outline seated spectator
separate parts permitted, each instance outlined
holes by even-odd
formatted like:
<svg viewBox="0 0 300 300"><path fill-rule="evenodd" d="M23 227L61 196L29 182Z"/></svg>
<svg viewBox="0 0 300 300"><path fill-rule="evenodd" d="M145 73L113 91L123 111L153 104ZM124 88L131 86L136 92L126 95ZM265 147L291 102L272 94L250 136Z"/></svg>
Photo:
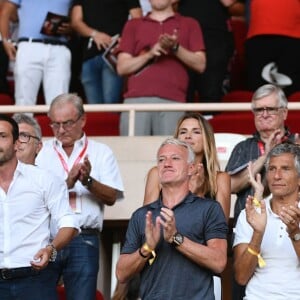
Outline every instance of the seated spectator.
<svg viewBox="0 0 300 300"><path fill-rule="evenodd" d="M162 143L157 152L157 164L160 181L162 187L161 194L158 200L140 208L131 217L126 235L126 240L121 252L116 271L118 280L122 283L126 282L137 274L141 274L140 291L140 296L143 300L158 299L186 299L193 300L200 299L213 300L214 296L212 274L222 272L225 267L227 259L227 226L223 211L218 202L205 198L200 198L189 191L189 180L194 168L194 153L189 144L170 137Z"/></svg>
<svg viewBox="0 0 300 300"><path fill-rule="evenodd" d="M13 119L17 122L19 129L19 142L17 146L17 156L18 160L28 164L35 164L35 159L42 147L42 138L41 129L37 121L33 117L26 114L14 114Z"/></svg>
<svg viewBox="0 0 300 300"><path fill-rule="evenodd" d="M224 172L220 172L220 168L219 164L213 131L208 121L200 114L196 112L185 113L185 115L179 119L176 127L174 137L184 141L190 144L195 154L195 162L196 168L195 172L190 179L190 190L200 197L206 197L216 199L221 205L227 220L229 220L231 192L230 191L230 178L228 174ZM147 178L145 192L144 205L152 202L158 199L161 188L158 175L158 167L153 167L149 172Z"/></svg>
<svg viewBox="0 0 300 300"><path fill-rule="evenodd" d="M237 282L246 286L246 295L244 299L251 300L257 299L292 300L299 300L299 293L300 267L299 263L300 249L300 218L299 197L300 171L300 146L290 143L281 143L271 149L266 158L266 183L271 195L264 199L260 198L260 192L247 198L245 210L241 212L236 226L234 244L234 271ZM250 174L250 182L255 186L261 186L260 176L254 179L254 174Z"/></svg>
<svg viewBox="0 0 300 300"><path fill-rule="evenodd" d="M252 160L254 174L260 173L263 178L266 171L264 167L268 153L275 145L287 140L292 141L299 140L299 134L293 135L284 124L288 116L288 104L287 99L281 88L270 84L266 84L257 89L253 95L251 105L254 117L255 126L257 131L253 135L235 146L231 154L225 169L231 176L231 192L237 195L234 210L234 225L241 210L245 208L245 203L248 195L253 195L254 192L249 182L247 167L248 163ZM243 299L244 293L244 289L233 283L233 295L234 299Z"/></svg>

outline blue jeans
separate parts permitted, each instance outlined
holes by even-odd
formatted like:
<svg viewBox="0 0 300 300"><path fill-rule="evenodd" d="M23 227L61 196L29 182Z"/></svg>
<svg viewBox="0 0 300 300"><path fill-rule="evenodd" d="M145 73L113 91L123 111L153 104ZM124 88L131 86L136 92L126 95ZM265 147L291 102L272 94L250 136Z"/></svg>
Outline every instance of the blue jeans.
<svg viewBox="0 0 300 300"><path fill-rule="evenodd" d="M123 86L123 79L110 69L107 65L103 60L101 55L99 55L85 61L84 62L82 68L81 80L83 85L88 104L97 104L101 103L108 104L119 103L121 99L122 88Z"/></svg>
<svg viewBox="0 0 300 300"><path fill-rule="evenodd" d="M6 280L0 279L0 300L5 300L58 300L56 289L56 279L55 274L49 264L48 267L40 272L38 275L35 275L21 278L13 279Z"/></svg>
<svg viewBox="0 0 300 300"><path fill-rule="evenodd" d="M52 265L57 275L57 280L61 274L62 275L65 288L66 294L68 300L95 300L96 296L97 282L97 278L99 266L99 247L100 239L98 235L84 235L80 234L73 239L68 245L58 252L57 260Z"/></svg>

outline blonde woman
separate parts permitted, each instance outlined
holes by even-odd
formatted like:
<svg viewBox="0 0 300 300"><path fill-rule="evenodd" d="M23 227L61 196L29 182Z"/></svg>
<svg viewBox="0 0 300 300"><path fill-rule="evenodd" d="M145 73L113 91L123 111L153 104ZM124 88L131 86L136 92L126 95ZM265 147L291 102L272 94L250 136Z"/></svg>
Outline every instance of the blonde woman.
<svg viewBox="0 0 300 300"><path fill-rule="evenodd" d="M223 209L225 216L228 222L230 211L230 199L231 195L230 186L230 176L226 173L220 171L220 166L218 161L214 135L212 128L206 119L199 113L193 112L189 112L179 119L175 132L174 137L189 143L192 147L196 156L195 162L196 166L196 170L190 179L190 190L194 193L201 197L207 197L215 199L220 203ZM144 205L148 204L158 199L160 191L160 186L158 176L157 168L153 167L148 174L145 190Z"/></svg>

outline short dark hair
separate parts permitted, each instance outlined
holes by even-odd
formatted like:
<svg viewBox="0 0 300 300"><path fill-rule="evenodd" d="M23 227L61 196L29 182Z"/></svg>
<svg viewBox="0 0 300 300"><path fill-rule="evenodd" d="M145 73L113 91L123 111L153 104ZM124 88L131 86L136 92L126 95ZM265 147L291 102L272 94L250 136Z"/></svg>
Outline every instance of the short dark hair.
<svg viewBox="0 0 300 300"><path fill-rule="evenodd" d="M0 121L5 121L11 124L12 128L13 142L15 143L17 140L19 136L19 130L17 122L11 117L9 116L4 114L0 114Z"/></svg>

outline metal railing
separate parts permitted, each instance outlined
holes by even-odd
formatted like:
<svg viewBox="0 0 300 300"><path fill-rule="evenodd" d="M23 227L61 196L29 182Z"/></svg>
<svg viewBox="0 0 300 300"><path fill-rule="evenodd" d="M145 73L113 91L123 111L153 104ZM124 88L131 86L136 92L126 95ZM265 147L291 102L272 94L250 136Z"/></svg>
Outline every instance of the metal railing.
<svg viewBox="0 0 300 300"><path fill-rule="evenodd" d="M141 111L198 111L203 112L207 111L224 112L229 112L250 111L250 103L240 102L226 103L217 102L213 103L187 103L165 104L95 104L85 104L84 108L86 112L129 112L129 136L134 136L135 113ZM20 112L31 113L48 113L49 105L20 106L14 105L0 105L0 113L16 113ZM300 102L290 102L288 105L289 111L296 110L300 110Z"/></svg>

